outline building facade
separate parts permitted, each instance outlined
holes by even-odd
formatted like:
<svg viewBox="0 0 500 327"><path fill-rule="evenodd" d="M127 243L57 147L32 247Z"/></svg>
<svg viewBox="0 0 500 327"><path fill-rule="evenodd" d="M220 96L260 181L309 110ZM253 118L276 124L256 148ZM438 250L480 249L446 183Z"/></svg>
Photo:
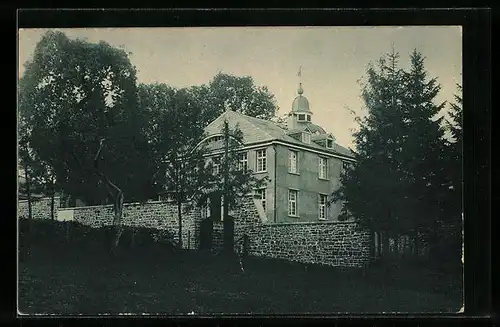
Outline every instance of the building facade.
<svg viewBox="0 0 500 327"><path fill-rule="evenodd" d="M244 144L241 148L241 164L246 166L258 177L268 177L269 181L266 187L255 190L254 196L260 200L261 208L268 222L273 223L324 221L337 221L342 206L341 202L328 205L332 192L339 187L341 171L347 165L355 161L353 153L335 142L335 137L320 126L313 123L313 113L310 108L308 99L303 95L302 85L299 85L297 97L293 100L292 109L288 114L287 129L283 129L273 122L248 116L232 111L226 111L205 128L207 136L202 142L208 142L213 155L221 150L216 144L222 144L222 128L226 120L230 128L238 127L243 133Z"/></svg>

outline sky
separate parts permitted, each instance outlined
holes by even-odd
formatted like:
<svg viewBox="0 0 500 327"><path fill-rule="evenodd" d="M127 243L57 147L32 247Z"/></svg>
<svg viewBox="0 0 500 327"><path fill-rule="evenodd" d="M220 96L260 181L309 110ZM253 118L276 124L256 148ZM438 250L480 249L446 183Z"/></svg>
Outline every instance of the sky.
<svg viewBox="0 0 500 327"><path fill-rule="evenodd" d="M353 148L352 132L358 127L348 109L354 110L358 115L365 115L359 81L363 78L368 64L377 61L380 57L394 48L401 56L401 67L408 67L410 53L416 49L426 57L425 66L430 77L436 77L442 88L437 101L453 101L457 83L462 83L462 32L460 26L346 27L331 27L223 27L207 28L203 27L175 28L80 28L60 29L70 38L84 38L91 42L104 41L114 46L123 48L130 53L130 61L137 69L138 83L165 83L178 88L207 83L219 72L242 76L252 76L256 85L266 85L274 95L279 108L278 115L282 115L291 110L292 101L297 94L299 80L298 71L301 66L301 83L313 114L312 121L334 135L338 143ZM19 78L23 74L25 62L31 59L35 46L47 29L20 29L18 42Z"/></svg>

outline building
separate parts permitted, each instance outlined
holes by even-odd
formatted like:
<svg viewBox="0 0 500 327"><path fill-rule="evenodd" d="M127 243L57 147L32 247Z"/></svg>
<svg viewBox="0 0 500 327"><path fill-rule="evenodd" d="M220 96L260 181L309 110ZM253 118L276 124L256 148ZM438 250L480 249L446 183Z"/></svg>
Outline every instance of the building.
<svg viewBox="0 0 500 327"><path fill-rule="evenodd" d="M298 93L292 104L292 110L288 113L287 129L283 129L273 122L248 116L232 111L226 111L205 128L207 136L202 142L208 142L212 155L221 150L223 136L221 132L226 119L231 129L237 126L243 132L244 142L241 155L241 163L249 168L258 176L268 176L270 181L265 188L255 190L255 196L259 198L263 212L267 221L276 223L336 220L342 207L342 203L334 203L328 206L329 196L339 186L341 170L348 164L354 161L353 153L348 149L336 143L333 135L327 132L320 126L313 123L313 115L301 84L299 84Z"/></svg>

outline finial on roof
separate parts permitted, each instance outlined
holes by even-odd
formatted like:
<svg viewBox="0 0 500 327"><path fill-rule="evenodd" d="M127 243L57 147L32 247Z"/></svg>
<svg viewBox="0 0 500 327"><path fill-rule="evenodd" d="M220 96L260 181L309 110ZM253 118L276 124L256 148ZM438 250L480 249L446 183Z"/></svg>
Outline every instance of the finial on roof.
<svg viewBox="0 0 500 327"><path fill-rule="evenodd" d="M299 79L299 86L297 91L299 95L302 95L304 91L303 90L301 80L302 72L301 74L302 68L300 65L299 67L298 75Z"/></svg>
<svg viewBox="0 0 500 327"><path fill-rule="evenodd" d="M299 86L297 91L299 95L302 95L304 91L302 87L302 83L299 83Z"/></svg>

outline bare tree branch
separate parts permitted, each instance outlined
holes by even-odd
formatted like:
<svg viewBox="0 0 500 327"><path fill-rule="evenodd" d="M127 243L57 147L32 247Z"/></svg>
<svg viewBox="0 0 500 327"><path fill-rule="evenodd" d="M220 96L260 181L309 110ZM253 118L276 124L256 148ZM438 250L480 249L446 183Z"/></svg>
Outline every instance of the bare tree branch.
<svg viewBox="0 0 500 327"><path fill-rule="evenodd" d="M91 169L83 165L76 154L72 149L71 154L81 169L96 175L105 183L109 193L115 202L117 198L123 195L123 191L116 185L102 172L98 170L98 162L99 156L103 148L105 139L104 138L100 140L99 148L94 157L94 169Z"/></svg>

